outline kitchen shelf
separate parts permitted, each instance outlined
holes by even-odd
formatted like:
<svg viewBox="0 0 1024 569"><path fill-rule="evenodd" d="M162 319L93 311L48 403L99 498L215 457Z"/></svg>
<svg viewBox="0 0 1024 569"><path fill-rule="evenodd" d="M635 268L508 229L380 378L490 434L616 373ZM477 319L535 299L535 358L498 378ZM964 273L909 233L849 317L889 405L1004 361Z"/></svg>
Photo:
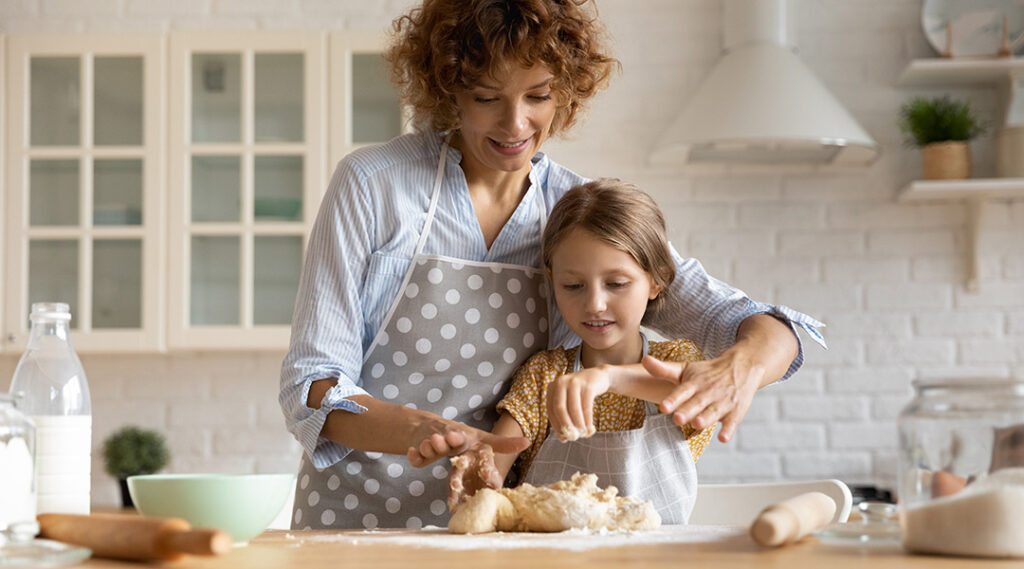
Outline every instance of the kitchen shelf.
<svg viewBox="0 0 1024 569"><path fill-rule="evenodd" d="M1011 58L965 59L930 58L912 60L904 70L899 81L904 86L939 86L992 83L1024 77L1024 58Z"/></svg>
<svg viewBox="0 0 1024 569"><path fill-rule="evenodd" d="M983 179L929 181L913 181L900 190L897 200L906 203L917 203L927 201L963 200L968 207L967 256L968 273L966 284L967 291L976 292L980 289L980 272L978 251L980 230L984 218L985 206L991 199L1024 199L1024 178L993 178Z"/></svg>
<svg viewBox="0 0 1024 569"><path fill-rule="evenodd" d="M1002 128L1024 127L1024 57L1005 57L1001 58L929 58L912 60L902 72L899 83L906 86L929 87L940 87L973 85L998 87L1001 100ZM898 202L917 203L925 201L964 201L968 209L967 279L965 288L976 293L980 287L978 246L980 229L983 224L986 203L993 199L1024 199L1024 178L992 178L982 179L927 181L912 181L898 192Z"/></svg>

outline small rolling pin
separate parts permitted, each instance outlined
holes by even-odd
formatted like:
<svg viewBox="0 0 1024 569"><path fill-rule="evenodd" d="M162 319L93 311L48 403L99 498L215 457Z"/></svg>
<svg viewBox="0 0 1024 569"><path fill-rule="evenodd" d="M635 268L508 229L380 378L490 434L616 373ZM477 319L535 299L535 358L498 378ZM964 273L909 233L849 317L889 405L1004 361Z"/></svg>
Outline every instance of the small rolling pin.
<svg viewBox="0 0 1024 569"><path fill-rule="evenodd" d="M750 533L753 540L760 545L773 547L796 542L812 532L822 528L831 522L836 510L836 505L833 499L820 492L810 492L802 494L765 508L751 524Z"/></svg>
<svg viewBox="0 0 1024 569"><path fill-rule="evenodd" d="M213 529L191 529L190 523L178 518L146 518L135 515L103 514L82 515L46 513L36 516L40 526L39 537L86 547L92 550L93 556L136 561L175 560L187 555L216 555L228 552L232 547L232 538L225 532Z"/></svg>

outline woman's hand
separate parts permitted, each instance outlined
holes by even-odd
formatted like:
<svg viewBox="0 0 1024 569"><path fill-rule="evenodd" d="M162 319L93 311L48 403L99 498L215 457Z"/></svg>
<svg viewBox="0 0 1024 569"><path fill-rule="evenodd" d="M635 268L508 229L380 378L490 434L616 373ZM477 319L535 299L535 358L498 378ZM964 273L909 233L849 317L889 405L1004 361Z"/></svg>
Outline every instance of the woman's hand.
<svg viewBox="0 0 1024 569"><path fill-rule="evenodd" d="M495 457L493 449L487 444L483 443L478 444L452 459L453 467L449 475L449 485L448 502L449 510L453 512L463 502L482 488L498 489L502 487L503 478L495 464Z"/></svg>
<svg viewBox="0 0 1024 569"><path fill-rule="evenodd" d="M459 455L486 445L493 453L516 454L530 446L530 440L521 436L505 436L494 434L461 424L449 421L444 423L432 433L424 437L418 445L409 447L407 451L407 458L413 467L423 467L442 457Z"/></svg>
<svg viewBox="0 0 1024 569"><path fill-rule="evenodd" d="M652 376L675 382L679 385L660 403L660 411L674 415L674 422L680 426L688 424L699 431L721 420L722 428L718 438L724 443L729 441L751 405L753 397L764 377L764 370L737 359L736 355L727 352L718 358L695 362L663 362L647 355L641 363Z"/></svg>
<svg viewBox="0 0 1024 569"><path fill-rule="evenodd" d="M593 409L594 399L610 390L614 379L614 368L610 366L600 366L562 375L548 385L547 398L547 412L552 432L563 442L593 435L595 431L593 423Z"/></svg>
<svg viewBox="0 0 1024 569"><path fill-rule="evenodd" d="M749 409L756 391L782 377L798 354L799 345L795 334L789 326L773 316L758 313L747 318L739 325L736 344L714 359L696 362L666 363L646 356L641 364L654 377L672 381L679 385L660 402L661 412L674 414L674 421L679 427L689 423L693 428L701 430L720 421L723 425L718 437L721 442L728 442Z"/></svg>

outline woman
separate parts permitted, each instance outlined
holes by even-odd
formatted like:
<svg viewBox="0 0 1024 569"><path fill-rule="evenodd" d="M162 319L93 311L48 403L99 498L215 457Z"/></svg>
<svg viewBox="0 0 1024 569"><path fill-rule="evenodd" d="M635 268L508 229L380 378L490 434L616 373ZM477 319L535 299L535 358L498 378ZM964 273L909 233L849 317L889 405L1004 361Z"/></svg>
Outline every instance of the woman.
<svg viewBox="0 0 1024 569"><path fill-rule="evenodd" d="M295 310L290 351L283 362L280 399L288 427L304 446L292 527L417 527L447 524L445 463L414 469L403 455L412 447L428 443L445 456L487 443L498 453L522 452L528 439L490 435L495 406L516 369L534 352L576 341L550 305L539 262L540 239L547 213L566 190L587 181L538 152L548 137L571 127L585 103L605 85L616 61L605 54L596 20L576 0L426 0L395 23L396 40L387 55L405 102L413 107L420 133L352 153L339 163L312 231ZM697 261L673 256L678 276L666 294L665 308L649 325L671 337L690 337L714 360L650 366L655 375L680 384L661 406L679 423L702 429L721 420L721 440L729 440L758 387L794 372L803 360L793 325L803 326L818 338L813 319L787 309L754 303L741 292L709 277Z"/></svg>

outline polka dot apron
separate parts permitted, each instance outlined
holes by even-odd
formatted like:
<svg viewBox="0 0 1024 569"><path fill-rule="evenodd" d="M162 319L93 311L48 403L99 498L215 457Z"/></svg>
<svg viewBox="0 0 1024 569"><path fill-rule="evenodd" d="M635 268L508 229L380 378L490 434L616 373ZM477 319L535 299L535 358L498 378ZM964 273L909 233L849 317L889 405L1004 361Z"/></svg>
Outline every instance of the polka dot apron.
<svg viewBox="0 0 1024 569"><path fill-rule="evenodd" d="M651 501L665 524L685 524L693 508L697 490L697 473L689 445L680 428L672 423L672 416L659 413L654 404L646 403L647 415L643 427L625 431L599 432L588 438L562 443L551 432L541 446L526 475L524 481L534 485L542 485L568 479L576 472L597 474L599 487L616 486L620 494ZM577 350L573 371L581 370L581 350ZM648 340L643 336L643 354L647 355Z"/></svg>
<svg viewBox="0 0 1024 569"><path fill-rule="evenodd" d="M361 375L364 389L376 399L430 412L481 429L490 430L497 418L495 408L515 371L529 356L547 346L548 311L546 281L538 267L478 262L421 253L435 215L448 149L443 146L427 217L404 281L364 359ZM354 450L342 461L320 472L304 457L299 472L292 528L351 528L447 526L449 516L446 504L449 463L444 459L424 468L412 468L405 456ZM533 189L541 214L541 231L546 213L538 187Z"/></svg>

